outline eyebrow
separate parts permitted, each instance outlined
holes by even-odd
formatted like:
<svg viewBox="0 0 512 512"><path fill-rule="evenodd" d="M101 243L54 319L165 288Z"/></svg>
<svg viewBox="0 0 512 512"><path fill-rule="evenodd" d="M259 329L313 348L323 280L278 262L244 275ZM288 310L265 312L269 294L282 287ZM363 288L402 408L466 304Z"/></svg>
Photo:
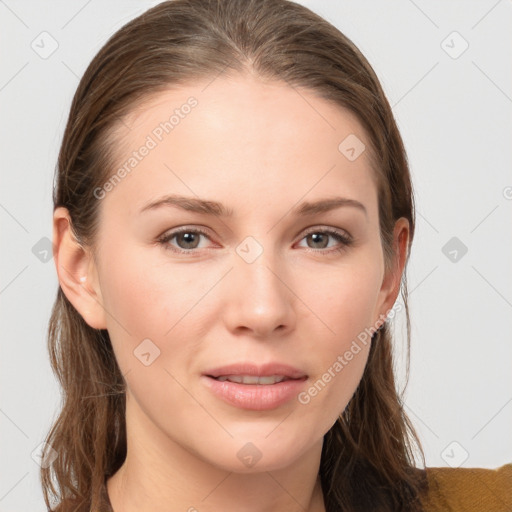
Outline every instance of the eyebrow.
<svg viewBox="0 0 512 512"><path fill-rule="evenodd" d="M190 197L175 195L168 195L147 204L140 210L140 213L150 210L157 209L166 206L172 206L180 208L184 210L202 214L212 215L220 217L231 217L233 214L233 210L226 208L223 204L213 201Z"/></svg>
<svg viewBox="0 0 512 512"><path fill-rule="evenodd" d="M232 217L234 213L232 209L226 207L221 203L215 201L177 195L167 195L159 199L150 202L141 209L140 213L150 210L158 209L167 206L176 207L187 211L219 217ZM367 211L364 205L360 202L353 199L341 197L335 197L318 200L313 202L304 202L291 210L292 214L297 216L304 217L326 212L342 207L354 207L360 210L367 216Z"/></svg>
<svg viewBox="0 0 512 512"><path fill-rule="evenodd" d="M330 211L342 207L354 207L362 211L367 217L367 211L365 206L360 202L353 199L341 197L334 197L336 198L324 199L313 202L304 202L298 207L292 210L292 213L298 216L311 216L316 214Z"/></svg>

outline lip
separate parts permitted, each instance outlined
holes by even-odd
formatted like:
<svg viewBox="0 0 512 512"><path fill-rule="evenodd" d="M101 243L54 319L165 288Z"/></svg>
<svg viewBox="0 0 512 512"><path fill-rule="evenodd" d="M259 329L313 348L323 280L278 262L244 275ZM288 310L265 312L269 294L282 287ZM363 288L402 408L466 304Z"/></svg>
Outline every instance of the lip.
<svg viewBox="0 0 512 512"><path fill-rule="evenodd" d="M203 372L203 375L213 377L215 378L220 376L231 375L265 376L278 375L282 375L291 379L299 379L307 377L306 373L296 368L289 365L278 363L270 363L259 366L249 362L242 362L211 369Z"/></svg>
<svg viewBox="0 0 512 512"><path fill-rule="evenodd" d="M268 385L260 384L255 385L234 383L229 381L219 381L210 376L202 375L201 380L210 390L214 395L226 402L234 406L242 409L259 411L275 409L297 396L303 388L306 378L286 380L278 383Z"/></svg>
<svg viewBox="0 0 512 512"><path fill-rule="evenodd" d="M288 402L299 394L308 376L300 370L288 365L277 363L272 363L259 366L252 363L238 363L208 370L201 375L201 380L210 391L217 397L233 406L243 409L261 411L275 409ZM261 376L282 375L290 379L273 384L241 384L228 381L219 381L214 378L224 375L240 375Z"/></svg>

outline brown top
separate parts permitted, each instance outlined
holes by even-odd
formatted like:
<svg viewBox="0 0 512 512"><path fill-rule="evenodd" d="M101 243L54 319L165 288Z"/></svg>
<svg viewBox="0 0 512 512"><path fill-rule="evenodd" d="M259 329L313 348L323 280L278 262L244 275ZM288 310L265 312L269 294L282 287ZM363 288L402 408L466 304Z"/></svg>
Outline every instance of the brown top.
<svg viewBox="0 0 512 512"><path fill-rule="evenodd" d="M422 500L425 512L499 512L512 511L512 462L495 469L471 468L430 467L426 468L430 491ZM99 510L93 512L114 512L108 496L106 483L105 479L105 484L102 488L102 502ZM73 512L90 512L90 506L82 506ZM59 506L55 512L59 512L63 509Z"/></svg>
<svg viewBox="0 0 512 512"><path fill-rule="evenodd" d="M512 511L512 462L495 469L435 467L427 468L427 475L431 492L423 500L425 512L501 512Z"/></svg>

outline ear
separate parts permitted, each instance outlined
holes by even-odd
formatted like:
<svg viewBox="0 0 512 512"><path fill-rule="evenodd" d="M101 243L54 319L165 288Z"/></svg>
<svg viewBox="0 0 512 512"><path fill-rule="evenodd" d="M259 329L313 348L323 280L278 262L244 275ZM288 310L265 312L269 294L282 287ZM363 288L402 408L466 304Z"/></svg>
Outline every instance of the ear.
<svg viewBox="0 0 512 512"><path fill-rule="evenodd" d="M106 317L100 290L96 266L91 251L80 244L75 237L71 228L71 221L68 210L63 207L59 207L54 210L53 221L53 231L54 259L59 282L62 289L67 298L89 326L95 329L106 329Z"/></svg>
<svg viewBox="0 0 512 512"><path fill-rule="evenodd" d="M386 320L387 314L394 304L400 291L401 280L408 254L409 230L409 222L406 218L402 217L395 222L393 237L393 260L391 266L385 273L379 295L376 313L380 316L374 320L374 324L376 328L381 326Z"/></svg>

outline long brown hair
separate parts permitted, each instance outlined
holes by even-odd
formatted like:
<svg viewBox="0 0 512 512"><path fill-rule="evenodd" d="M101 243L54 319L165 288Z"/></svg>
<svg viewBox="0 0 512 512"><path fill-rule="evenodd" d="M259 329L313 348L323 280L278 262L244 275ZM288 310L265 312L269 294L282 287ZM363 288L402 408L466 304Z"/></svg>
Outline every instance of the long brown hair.
<svg viewBox="0 0 512 512"><path fill-rule="evenodd" d="M336 28L306 8L287 0L171 0L157 5L124 26L110 38L88 66L74 96L59 155L54 194L54 205L68 208L75 237L85 247L94 248L99 202L94 191L103 185L115 169L113 127L140 102L169 87L232 72L251 72L267 80L284 80L292 87L302 87L353 112L363 125L371 142L378 193L380 231L386 269L394 265L393 230L396 219L407 217L410 227L409 250L415 227L413 193L405 150L392 111L373 69L353 43ZM66 504L85 503L96 511L105 478L117 472L126 457L125 382L114 356L108 332L89 327L59 288L50 321L48 345L52 367L63 389L63 407L45 442L59 454L50 466L40 470L46 506L61 501L60 511L77 510ZM320 477L327 511L421 511L419 497L427 490L425 472L415 466L415 446L425 466L421 443L404 411L403 395L396 388L393 370L392 338L387 323L373 335L368 361L361 382L343 413L325 436L320 466ZM410 327L405 271L401 283L407 326L407 379L409 374Z"/></svg>

